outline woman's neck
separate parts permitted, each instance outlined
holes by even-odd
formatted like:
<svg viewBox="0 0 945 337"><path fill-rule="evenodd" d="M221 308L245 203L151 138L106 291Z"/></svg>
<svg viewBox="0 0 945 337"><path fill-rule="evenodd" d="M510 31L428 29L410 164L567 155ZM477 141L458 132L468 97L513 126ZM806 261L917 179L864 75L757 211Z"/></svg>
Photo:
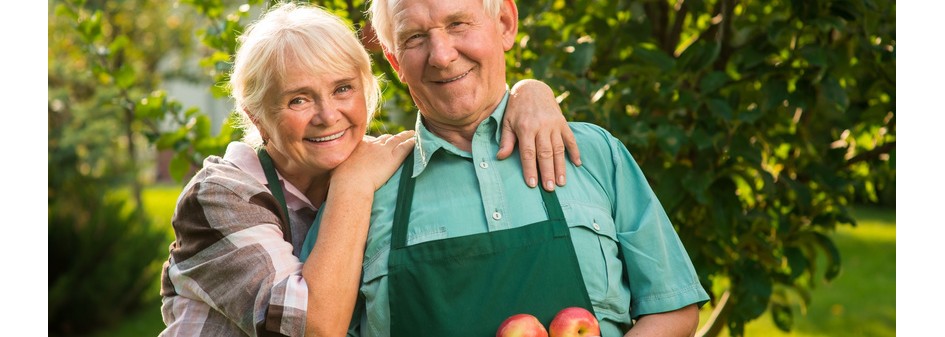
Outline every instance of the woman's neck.
<svg viewBox="0 0 945 337"><path fill-rule="evenodd" d="M310 169L306 169L295 165L289 164L287 160L278 153L269 153L273 159L273 163L276 169L283 178L304 194L311 204L317 208L326 201L330 180L330 171L318 172L314 172Z"/></svg>

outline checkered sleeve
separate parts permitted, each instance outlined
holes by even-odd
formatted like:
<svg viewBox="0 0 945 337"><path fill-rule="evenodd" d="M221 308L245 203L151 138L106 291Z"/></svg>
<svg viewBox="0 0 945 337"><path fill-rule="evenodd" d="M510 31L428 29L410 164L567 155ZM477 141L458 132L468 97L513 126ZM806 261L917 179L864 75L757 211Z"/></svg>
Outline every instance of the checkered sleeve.
<svg viewBox="0 0 945 337"><path fill-rule="evenodd" d="M225 333L228 327L237 333L253 336L300 336L304 333L307 299L307 287L301 275L301 262L292 253L292 245L286 241L278 214L280 206L262 184L247 184L245 179L233 179L232 174L217 172L186 187L178 202L173 224L177 238L171 247L169 260L165 267L162 293L165 302L162 311L169 330L178 322L189 322L190 326L184 334L205 335L209 332Z"/></svg>

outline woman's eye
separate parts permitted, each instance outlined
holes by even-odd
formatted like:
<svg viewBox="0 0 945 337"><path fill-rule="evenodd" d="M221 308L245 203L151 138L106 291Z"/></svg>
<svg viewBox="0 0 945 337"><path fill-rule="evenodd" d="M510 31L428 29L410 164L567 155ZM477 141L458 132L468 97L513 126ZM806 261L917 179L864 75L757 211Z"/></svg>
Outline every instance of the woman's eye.
<svg viewBox="0 0 945 337"><path fill-rule="evenodd" d="M345 85L338 87L336 90L336 94L341 94L349 92L352 90L352 86L350 85Z"/></svg>
<svg viewBox="0 0 945 337"><path fill-rule="evenodd" d="M310 101L304 98L298 97L290 100L288 104L288 108L295 110L301 110L305 108L308 104Z"/></svg>

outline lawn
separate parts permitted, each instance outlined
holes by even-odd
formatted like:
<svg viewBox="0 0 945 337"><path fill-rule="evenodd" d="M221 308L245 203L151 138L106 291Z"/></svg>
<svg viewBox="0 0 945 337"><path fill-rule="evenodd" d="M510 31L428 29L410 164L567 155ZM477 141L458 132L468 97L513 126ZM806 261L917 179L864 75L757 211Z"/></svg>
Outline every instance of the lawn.
<svg viewBox="0 0 945 337"><path fill-rule="evenodd" d="M896 219L894 210L858 207L854 215L858 222L858 227L842 226L832 236L840 251L843 261L841 274L832 282L818 286L813 292L812 301L805 314L795 310L795 326L789 334L777 329L768 314L746 325L746 336L796 336L800 337L827 336L895 336L896 318L896 263ZM154 301L148 309L131 315L119 326L97 333L93 337L118 336L156 336L163 328L158 301ZM170 226L170 219L180 187L176 186L157 186L147 189L144 198L156 224L163 224L167 226L169 240L174 236ZM703 322L707 316L708 310L704 310Z"/></svg>
<svg viewBox="0 0 945 337"><path fill-rule="evenodd" d="M843 226L831 235L841 253L842 270L839 276L830 283L818 286L812 293L812 301L804 314L795 309L795 325L790 333L783 332L776 327L770 315L766 314L746 326L746 336L790 336L804 337L823 336L896 336L896 242L895 211L865 207L858 207L854 215L858 223L857 227ZM703 323L708 315L708 310L704 310L702 316ZM729 336L724 331L721 336Z"/></svg>

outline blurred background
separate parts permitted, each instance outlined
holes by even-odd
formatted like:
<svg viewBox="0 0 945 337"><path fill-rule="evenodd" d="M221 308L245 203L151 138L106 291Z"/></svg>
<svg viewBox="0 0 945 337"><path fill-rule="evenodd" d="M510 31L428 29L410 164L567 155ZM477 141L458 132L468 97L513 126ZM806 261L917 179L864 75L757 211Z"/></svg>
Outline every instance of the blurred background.
<svg viewBox="0 0 945 337"><path fill-rule="evenodd" d="M712 300L703 309L699 336L896 336L896 2L865 0L666 0L606 1L516 0L520 14L519 44L507 56L510 84L525 77L543 80L553 88L568 120L600 124L624 142L639 163L681 236ZM227 143L241 136L229 123L233 108L224 85L239 32L275 2L271 1L180 0L176 1L49 0L48 13L48 333L52 336L155 336L162 330L158 277L174 235L170 223L178 193L206 156L222 154ZM376 74L385 78L383 108L371 125L371 133L387 133L412 128L415 109L406 90L385 61L366 22L364 0L313 1L351 22L374 57Z"/></svg>

